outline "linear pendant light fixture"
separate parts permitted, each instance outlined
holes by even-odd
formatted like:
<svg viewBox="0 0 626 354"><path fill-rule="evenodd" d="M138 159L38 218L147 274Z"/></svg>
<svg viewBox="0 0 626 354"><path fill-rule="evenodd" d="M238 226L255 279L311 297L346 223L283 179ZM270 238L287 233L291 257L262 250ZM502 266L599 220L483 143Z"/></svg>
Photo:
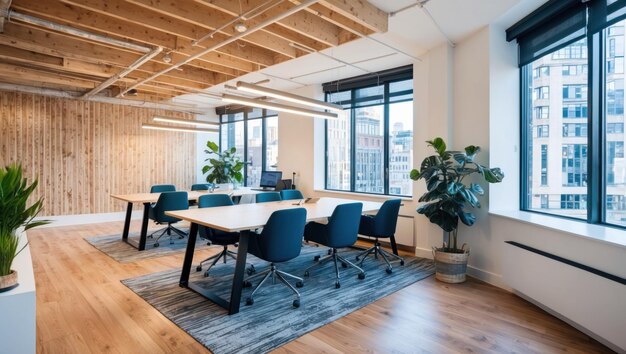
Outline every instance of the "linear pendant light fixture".
<svg viewBox="0 0 626 354"><path fill-rule="evenodd" d="M210 122L195 120L191 120L158 116L153 117L153 121L160 122L172 123L177 124L191 125L199 127L215 128L220 125L216 122Z"/></svg>
<svg viewBox="0 0 626 354"><path fill-rule="evenodd" d="M198 133L205 133L216 132L220 130L217 128L212 128L210 129L202 128L180 127L164 125L153 124L147 123L143 123L141 128L146 129L160 130L171 131L187 132Z"/></svg>
<svg viewBox="0 0 626 354"><path fill-rule="evenodd" d="M315 111L316 110L309 110L297 107L255 99L228 94L222 94L222 100L226 102L239 104L247 106L269 109L284 112L298 114L313 117L318 117L328 119L337 119L338 115L335 113Z"/></svg>
<svg viewBox="0 0 626 354"><path fill-rule="evenodd" d="M344 111L342 106L313 99L293 94L286 92L265 87L254 84L238 81L236 85L237 90L268 96L278 99L318 108L325 109L340 113Z"/></svg>

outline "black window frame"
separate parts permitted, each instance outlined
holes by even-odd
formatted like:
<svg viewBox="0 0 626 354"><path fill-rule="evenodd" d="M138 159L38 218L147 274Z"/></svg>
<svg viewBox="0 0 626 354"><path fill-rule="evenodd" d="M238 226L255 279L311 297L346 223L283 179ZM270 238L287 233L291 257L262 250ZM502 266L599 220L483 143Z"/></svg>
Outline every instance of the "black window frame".
<svg viewBox="0 0 626 354"><path fill-rule="evenodd" d="M570 0L550 0L535 11L511 27L506 32L508 41L516 40L520 43L526 41L527 48L535 50L523 52L521 43L519 52L520 83L520 210L547 215L552 217L585 222L623 230L626 226L606 223L607 210L606 151L606 135L605 126L607 119L605 89L608 57L605 46L611 25L626 19L626 15L623 10L626 6L626 0L618 0L611 3L601 0L586 2ZM578 57L587 59L587 124L588 128L587 145L587 180L586 208L587 214L585 219L564 215L558 215L531 208L529 181L530 172L532 168L529 156L529 148L532 138L526 128L532 121L533 115L529 82L532 78L531 64L535 60L546 55L552 55L553 60L563 58L564 48L585 37L588 49ZM585 14L584 34L576 37L580 30L573 29L575 24L568 29L559 28L559 24L566 23L569 18L573 24L576 12ZM541 40L542 31L552 31L545 36L554 36L555 32L563 31L565 35L550 43L543 48L532 47L533 37L536 43Z"/></svg>
<svg viewBox="0 0 626 354"><path fill-rule="evenodd" d="M219 147L221 152L223 147L221 147L223 128L226 124L238 122L243 122L244 132L244 142L243 161L247 164L248 160L248 121L257 120L262 120L261 128L262 142L261 152L262 156L262 171L267 171L267 143L266 138L267 134L267 118L271 118L278 117L278 112L265 109L257 109L262 111L260 116L249 117L249 114L255 110L253 108L237 106L224 106L216 108L216 112L219 116L220 127L219 132ZM243 119L239 120L230 120L227 115L243 113ZM248 170L247 166L243 170L244 186L248 187Z"/></svg>
<svg viewBox="0 0 626 354"><path fill-rule="evenodd" d="M329 188L328 179L328 156L328 121L325 121L324 138L324 189L329 191L357 193L361 194L406 197L412 197L412 195L392 194L389 189L389 164L390 160L389 141L390 124L389 109L391 104L414 101L413 89L394 92L390 94L389 88L392 83L413 80L413 65L408 65L379 72L331 82L324 83L325 100L329 102L329 97L333 93L350 91L350 100L337 103L350 109L350 186L349 190ZM357 99L355 94L357 90L365 89L383 85L383 143L383 180L383 193L356 191L356 162L356 118L355 109L381 104L363 105L355 105L364 100L373 100L372 96L365 99L361 98ZM411 94L410 99L390 100L394 97L400 97Z"/></svg>

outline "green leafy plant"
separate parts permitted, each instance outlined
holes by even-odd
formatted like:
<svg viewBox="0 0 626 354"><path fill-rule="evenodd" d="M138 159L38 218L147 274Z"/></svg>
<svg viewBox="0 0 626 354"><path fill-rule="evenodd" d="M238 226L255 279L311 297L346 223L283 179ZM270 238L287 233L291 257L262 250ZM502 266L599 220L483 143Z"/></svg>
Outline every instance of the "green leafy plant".
<svg viewBox="0 0 626 354"><path fill-rule="evenodd" d="M19 235L15 234L18 228L22 227L26 230L49 223L49 221L35 221L33 220L41 210L42 206L42 199L38 200L31 205L27 206L29 197L37 187L37 179L30 186L27 181L23 176L22 167L18 164L12 164L4 168L0 169L0 276L8 275L11 271L11 266L16 256L23 250L25 246L18 250L19 240Z"/></svg>
<svg viewBox="0 0 626 354"><path fill-rule="evenodd" d="M243 173L242 171L245 164L236 154L236 147L220 152L217 144L208 140L207 145L208 149L204 151L211 156L204 161L209 161L209 165L205 165L202 170L203 174L207 174L206 178L207 182L214 183L232 183L236 182L241 183L243 180Z"/></svg>
<svg viewBox="0 0 626 354"><path fill-rule="evenodd" d="M477 196L481 196L485 193L483 189L478 183L463 184L465 177L475 174L482 175L485 181L489 183L500 183L505 176L499 168L491 168L475 163L475 157L480 151L480 147L472 145L468 146L462 151L447 151L447 146L442 138L438 137L431 141L427 141L428 145L433 147L436 154L426 157L421 164L420 170L414 169L410 172L410 179L415 180L425 179L427 190L420 198L418 202L425 202L417 208L417 212L429 218L430 222L437 225L446 232L448 243L444 242L441 250L448 252L462 253L457 244L457 232L460 220L463 224L470 226L475 223L476 217L467 207L480 208L480 203Z"/></svg>

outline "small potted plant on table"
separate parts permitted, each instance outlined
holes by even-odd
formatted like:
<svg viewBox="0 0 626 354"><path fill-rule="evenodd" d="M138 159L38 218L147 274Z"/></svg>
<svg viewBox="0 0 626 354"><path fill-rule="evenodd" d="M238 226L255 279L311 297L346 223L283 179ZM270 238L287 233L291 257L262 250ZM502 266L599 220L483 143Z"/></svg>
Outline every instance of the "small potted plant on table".
<svg viewBox="0 0 626 354"><path fill-rule="evenodd" d="M489 168L475 162L476 155L480 151L480 147L472 145L468 146L462 151L447 151L444 140L438 137L431 141L427 141L428 145L433 147L436 153L424 159L419 170L413 169L409 175L412 180L425 179L427 188L427 192L420 197L419 202L425 203L417 207L417 212L429 218L430 222L437 225L447 234L442 247L433 247L433 253L436 265L436 279L451 283L459 283L465 281L467 265L470 251L464 243L459 249L457 241L457 236L459 221L468 226L474 225L477 217L466 209L470 208L480 208L478 197L484 194L483 188L477 183L464 184L464 179L469 176L475 174L481 175L486 182L491 183L501 182L504 176L499 168Z"/></svg>
<svg viewBox="0 0 626 354"><path fill-rule="evenodd" d="M27 206L29 197L37 187L37 180L29 185L26 179L22 177L22 167L15 163L4 168L0 168L0 292L10 290L18 285L18 275L16 271L11 269L14 259L26 246L19 248L21 229L26 230L49 223L46 221L35 221L33 220L41 210L42 206L42 199L38 200L31 205Z"/></svg>

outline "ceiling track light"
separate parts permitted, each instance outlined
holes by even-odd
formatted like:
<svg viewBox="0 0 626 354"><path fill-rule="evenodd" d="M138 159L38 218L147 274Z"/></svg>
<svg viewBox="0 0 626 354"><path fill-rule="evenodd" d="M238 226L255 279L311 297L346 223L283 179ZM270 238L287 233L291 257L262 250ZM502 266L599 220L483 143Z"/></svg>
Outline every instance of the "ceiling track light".
<svg viewBox="0 0 626 354"><path fill-rule="evenodd" d="M300 104L312 107L324 109L340 113L343 112L343 107L339 105L325 102L293 94L286 92L265 87L240 81L237 81L236 86L237 90L263 95L286 101Z"/></svg>
<svg viewBox="0 0 626 354"><path fill-rule="evenodd" d="M215 128L220 124L216 122L210 122L195 120L191 120L175 118L167 117L155 116L152 121L161 122L189 125L200 127Z"/></svg>
<svg viewBox="0 0 626 354"><path fill-rule="evenodd" d="M143 129L161 130L166 131L190 132L193 133L208 133L217 132L220 130L217 128L208 129L202 128L197 128L179 127L163 125L152 124L148 123L143 123L142 126Z"/></svg>
<svg viewBox="0 0 626 354"><path fill-rule="evenodd" d="M235 32L236 30L239 33L243 33L247 31L248 29L248 27L243 23L241 22L234 25Z"/></svg>
<svg viewBox="0 0 626 354"><path fill-rule="evenodd" d="M338 115L335 113L323 112L311 110L270 102L233 95L227 94L222 94L222 100L226 102L239 104L251 107L263 108L277 111L290 113L313 117L317 117L327 119L337 119Z"/></svg>

